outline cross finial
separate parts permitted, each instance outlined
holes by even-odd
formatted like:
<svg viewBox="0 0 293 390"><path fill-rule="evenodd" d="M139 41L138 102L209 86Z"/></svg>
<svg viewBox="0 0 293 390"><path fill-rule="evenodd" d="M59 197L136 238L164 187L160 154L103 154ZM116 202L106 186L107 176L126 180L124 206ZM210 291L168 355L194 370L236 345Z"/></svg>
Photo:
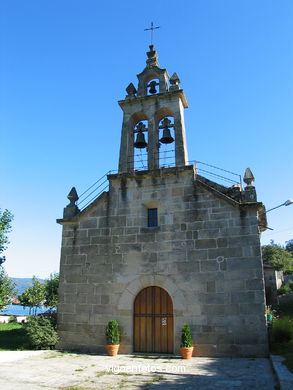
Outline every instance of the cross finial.
<svg viewBox="0 0 293 390"><path fill-rule="evenodd" d="M144 29L144 31L151 31L151 46L153 43L153 32L155 29L159 29L161 27L159 26L154 27L154 25L152 21L151 23L151 27L149 28Z"/></svg>

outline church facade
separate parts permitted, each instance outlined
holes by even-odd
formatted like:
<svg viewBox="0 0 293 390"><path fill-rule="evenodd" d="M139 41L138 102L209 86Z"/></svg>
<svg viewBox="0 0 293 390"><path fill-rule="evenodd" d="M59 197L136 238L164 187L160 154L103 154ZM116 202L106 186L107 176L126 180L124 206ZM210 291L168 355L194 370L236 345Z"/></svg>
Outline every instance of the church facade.
<svg viewBox="0 0 293 390"><path fill-rule="evenodd" d="M101 194L81 211L76 204L78 197L74 187L68 196L70 203L65 207L63 218L56 221L63 225L60 271L58 322L60 348L101 353L105 351L105 327L109 320L116 319L121 329L120 353L162 353L179 354L181 328L186 323L190 325L195 346L194 356L264 356L268 354L263 270L260 247L260 231L266 228L265 207L257 199L251 171L247 168L244 179L245 189L241 184L225 187L199 174L196 166L188 162L183 110L187 107L187 100L176 72L170 77L167 70L159 67L156 50L151 45L147 55L146 67L138 76L138 87L128 84L126 98L118 102L123 111L123 120L118 174L108 174L109 190ZM171 163L166 163L169 154Z"/></svg>

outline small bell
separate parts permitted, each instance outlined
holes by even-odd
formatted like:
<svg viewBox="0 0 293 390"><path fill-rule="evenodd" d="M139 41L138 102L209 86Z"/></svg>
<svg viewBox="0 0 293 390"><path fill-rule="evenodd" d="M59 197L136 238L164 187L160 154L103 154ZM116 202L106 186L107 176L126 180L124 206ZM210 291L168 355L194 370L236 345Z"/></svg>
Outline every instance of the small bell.
<svg viewBox="0 0 293 390"><path fill-rule="evenodd" d="M174 142L174 138L171 136L170 129L168 128L164 128L163 131L163 135L161 139L159 141L164 144L168 144Z"/></svg>
<svg viewBox="0 0 293 390"><path fill-rule="evenodd" d="M157 93L156 86L157 85L156 81L151 81L149 84L150 90L148 91L152 94L153 94Z"/></svg>
<svg viewBox="0 0 293 390"><path fill-rule="evenodd" d="M138 134L137 132L137 137L135 142L134 143L134 147L138 148L140 149L145 148L147 147L147 143L146 143L144 134L143 132L139 132Z"/></svg>

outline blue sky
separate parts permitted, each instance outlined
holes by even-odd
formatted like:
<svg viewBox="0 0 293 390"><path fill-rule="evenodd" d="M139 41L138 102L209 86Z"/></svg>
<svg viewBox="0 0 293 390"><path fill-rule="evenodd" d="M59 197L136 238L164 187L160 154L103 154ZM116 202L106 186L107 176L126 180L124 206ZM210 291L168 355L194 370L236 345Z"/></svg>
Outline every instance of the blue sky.
<svg viewBox="0 0 293 390"><path fill-rule="evenodd" d="M0 208L11 210L15 216L5 267L11 277L47 276L59 270L61 227L54 221L62 216L63 207L68 203L66 196L73 185L81 193L108 170L117 168L122 117L117 101L125 97L125 89L130 82L137 83L136 75L144 69L150 36L144 29L152 22L162 27L155 31L154 42L159 55L160 67L168 69L170 75L177 71L189 103L185 116L189 157L241 174L250 166L254 174L258 198L269 209L293 197L293 182L292 178L293 158L292 106L293 100L293 2L289 0L204 0L166 1L162 0L143 2L132 1L48 0L1 0L0 5L0 85L1 177ZM275 230L263 233L262 242L267 244L271 238L282 244L293 237L293 206L280 208L268 214L269 226Z"/></svg>

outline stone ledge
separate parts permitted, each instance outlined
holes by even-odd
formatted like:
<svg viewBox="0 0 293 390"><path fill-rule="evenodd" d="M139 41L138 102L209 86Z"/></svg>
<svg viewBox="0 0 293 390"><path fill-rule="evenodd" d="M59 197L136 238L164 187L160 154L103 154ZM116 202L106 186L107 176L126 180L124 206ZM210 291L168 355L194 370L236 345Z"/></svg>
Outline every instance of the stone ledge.
<svg viewBox="0 0 293 390"><path fill-rule="evenodd" d="M134 96L130 98L126 98L125 100L119 100L118 103L119 104L121 108L126 105L132 104L132 105L136 104L140 104L146 101L147 100L152 100L156 103L157 99L161 99L165 100L167 95L169 98L173 96L179 95L180 98L184 107L184 108L188 108L188 105L186 97L183 91L183 89L180 89L176 90L170 90L152 95Z"/></svg>
<svg viewBox="0 0 293 390"><path fill-rule="evenodd" d="M179 165L181 166L167 167L163 167L151 170L145 169L147 170L131 170L123 172L119 172L115 174L111 174L107 175L108 180L110 181L114 179L125 177L134 179L138 177L146 176L153 176L160 177L170 175L178 174L178 172L182 172L185 171L190 172L194 172L194 165Z"/></svg>
<svg viewBox="0 0 293 390"><path fill-rule="evenodd" d="M283 366L282 362L286 359L281 356L277 355L271 355L270 353L270 359L274 370L278 380L280 386L280 390L292 390L293 388L293 375L284 364Z"/></svg>

